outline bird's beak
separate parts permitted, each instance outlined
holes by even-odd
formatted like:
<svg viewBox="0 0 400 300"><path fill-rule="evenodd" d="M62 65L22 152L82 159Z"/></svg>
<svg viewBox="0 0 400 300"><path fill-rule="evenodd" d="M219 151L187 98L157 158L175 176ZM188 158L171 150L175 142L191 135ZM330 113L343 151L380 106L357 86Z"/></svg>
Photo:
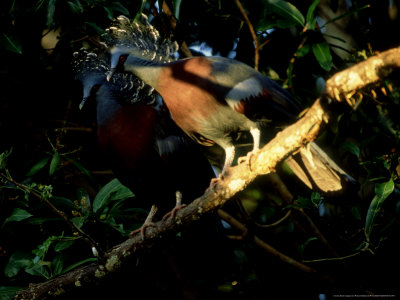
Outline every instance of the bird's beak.
<svg viewBox="0 0 400 300"><path fill-rule="evenodd" d="M116 71L116 68L111 68L111 69L108 74L107 77L107 81L109 82L111 78Z"/></svg>
<svg viewBox="0 0 400 300"><path fill-rule="evenodd" d="M82 110L83 107L88 98L86 97L84 97L79 105L79 109Z"/></svg>

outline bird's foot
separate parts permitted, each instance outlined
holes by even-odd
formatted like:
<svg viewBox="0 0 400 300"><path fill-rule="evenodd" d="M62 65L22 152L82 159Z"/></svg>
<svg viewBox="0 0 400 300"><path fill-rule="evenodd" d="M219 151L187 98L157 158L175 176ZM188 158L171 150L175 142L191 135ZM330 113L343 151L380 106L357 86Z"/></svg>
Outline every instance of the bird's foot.
<svg viewBox="0 0 400 300"><path fill-rule="evenodd" d="M143 240L145 236L145 230L147 227L151 227L156 225L152 221L158 209L159 208L155 205L152 205L151 209L145 221L141 227L131 232L130 235L131 237L137 233L139 232Z"/></svg>
<svg viewBox="0 0 400 300"><path fill-rule="evenodd" d="M143 240L145 237L145 232L146 228L150 227L154 227L156 225L152 222L147 222L149 223L144 223L141 227L135 230L130 233L130 237L131 237L140 232L140 236L142 237Z"/></svg>
<svg viewBox="0 0 400 300"><path fill-rule="evenodd" d="M252 151L248 153L245 157L239 157L238 160L238 164L247 163L250 170L251 171L252 171L251 162L252 157L260 150L252 150Z"/></svg>
<svg viewBox="0 0 400 300"><path fill-rule="evenodd" d="M216 184L220 181L224 179L224 175L225 174L221 173L217 176L219 177L212 178L210 184L209 188L212 188L210 189L215 190Z"/></svg>
<svg viewBox="0 0 400 300"><path fill-rule="evenodd" d="M162 219L164 221L170 217L174 219L177 212L182 209L186 207L188 205L184 204L179 204L181 205L176 205L172 210L164 215Z"/></svg>

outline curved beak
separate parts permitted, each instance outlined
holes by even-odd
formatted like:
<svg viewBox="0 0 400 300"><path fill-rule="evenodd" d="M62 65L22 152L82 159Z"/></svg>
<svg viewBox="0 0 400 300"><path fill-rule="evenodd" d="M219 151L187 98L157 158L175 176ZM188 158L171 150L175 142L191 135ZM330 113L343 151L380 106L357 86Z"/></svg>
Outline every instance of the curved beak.
<svg viewBox="0 0 400 300"><path fill-rule="evenodd" d="M109 80L111 79L113 75L116 71L117 68L111 68L111 69L108 74L107 77L107 81L111 81Z"/></svg>
<svg viewBox="0 0 400 300"><path fill-rule="evenodd" d="M81 111L85 103L88 99L87 97L84 97L79 105L79 108Z"/></svg>

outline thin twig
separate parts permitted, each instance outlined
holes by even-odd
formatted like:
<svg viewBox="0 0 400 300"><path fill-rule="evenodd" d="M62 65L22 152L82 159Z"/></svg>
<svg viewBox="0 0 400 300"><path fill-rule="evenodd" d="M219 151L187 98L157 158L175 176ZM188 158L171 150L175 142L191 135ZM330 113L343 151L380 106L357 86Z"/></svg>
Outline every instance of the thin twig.
<svg viewBox="0 0 400 300"><path fill-rule="evenodd" d="M300 43L291 59L290 60L288 68L288 73L290 70L290 74L288 74L288 83L289 87L292 87L292 75L295 61L298 55L298 51L303 47L304 47L305 43L307 42L308 38L309 37L305 36Z"/></svg>
<svg viewBox="0 0 400 300"><path fill-rule="evenodd" d="M171 28L175 31L176 31L177 23L177 21L174 15L169 7L166 2L167 1L163 1L162 7L164 12L167 16L170 22ZM180 46L180 49L185 56L186 57L191 57L193 56L186 42L187 41L183 41Z"/></svg>
<svg viewBox="0 0 400 300"><path fill-rule="evenodd" d="M291 265L305 272L316 272L316 270L307 266L296 260L282 253L263 241L257 236L253 234L252 238L255 244L260 247L266 251L270 254ZM243 235L247 234L248 229L245 225L223 210L219 209L218 214L219 216L233 227L243 233Z"/></svg>
<svg viewBox="0 0 400 300"><path fill-rule="evenodd" d="M75 40L72 40L70 43L72 44L83 41L84 40L89 39L89 35L86 35L82 37Z"/></svg>
<svg viewBox="0 0 400 300"><path fill-rule="evenodd" d="M357 252L346 256L330 258L325 258L310 260L303 260L303 262L308 263L324 262L329 261L340 261L345 260L347 259L358 255L362 253L361 252Z"/></svg>
<svg viewBox="0 0 400 300"><path fill-rule="evenodd" d="M75 231L88 240L89 243L93 248L94 246L101 255L103 252L98 243L81 229L74 224L74 223L69 220L65 213L56 208L46 197L44 197L40 194L27 186L22 184L7 176L3 173L0 173L0 177L1 177L8 182L16 186L26 192L32 195L38 199L42 201L59 217L70 227Z"/></svg>
<svg viewBox="0 0 400 300"><path fill-rule="evenodd" d="M279 225L287 219L291 214L291 210L287 211L285 215L283 217L276 221L272 223L268 224L261 224L253 220L253 219L249 214L243 204L241 200L241 199L236 198L236 203L239 207L241 213L244 218L245 218L246 222L246 223L250 223L256 225L257 227L264 228L268 228L275 227Z"/></svg>
<svg viewBox="0 0 400 300"><path fill-rule="evenodd" d="M275 227L279 225L287 219L291 214L291 210L289 210L283 217L276 221L272 223L268 224L260 224L256 222L255 221L255 225L261 228L270 228Z"/></svg>
<svg viewBox="0 0 400 300"><path fill-rule="evenodd" d="M93 128L85 127L65 127L61 128L55 128L54 130L55 132L62 131L76 131L85 132L89 132L89 133L94 131Z"/></svg>
<svg viewBox="0 0 400 300"><path fill-rule="evenodd" d="M314 233L325 246L337 257L339 257L339 255L334 248L333 248L325 237L318 228L313 221L304 210L303 208L298 207L294 207L292 208L299 212L307 221L308 222L311 229Z"/></svg>
<svg viewBox="0 0 400 300"><path fill-rule="evenodd" d="M238 7L244 18L246 23L249 28L250 32L254 42L255 48L254 61L254 69L258 70L259 64L259 49L260 51L259 42L256 33L252 24L249 19L247 14L240 2L240 0L235 0L236 4Z"/></svg>

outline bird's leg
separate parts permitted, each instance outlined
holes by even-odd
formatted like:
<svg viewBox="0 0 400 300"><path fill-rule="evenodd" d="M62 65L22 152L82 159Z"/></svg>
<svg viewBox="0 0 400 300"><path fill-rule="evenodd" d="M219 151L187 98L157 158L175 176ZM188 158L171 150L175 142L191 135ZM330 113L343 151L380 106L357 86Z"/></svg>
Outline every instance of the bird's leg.
<svg viewBox="0 0 400 300"><path fill-rule="evenodd" d="M260 131L258 128L254 127L253 126L250 130L250 132L253 138L253 149L252 151L248 153L246 157L242 157L238 158L238 163L240 164L247 161L248 164L251 171L251 157L259 150L260 140Z"/></svg>
<svg viewBox="0 0 400 300"><path fill-rule="evenodd" d="M235 147L232 145L226 148L225 149L225 156L226 154L224 166L220 175L222 178L225 173L227 169L228 168L232 165L235 155Z"/></svg>
<svg viewBox="0 0 400 300"><path fill-rule="evenodd" d="M210 185L211 189L212 188L215 186L216 182L223 178L226 171L232 164L235 156L235 149L234 145L227 146L229 147L224 148L225 152L225 160L223 168L221 172L217 178L212 178Z"/></svg>
<svg viewBox="0 0 400 300"><path fill-rule="evenodd" d="M162 219L165 220L170 217L175 218L176 212L183 208L187 206L186 204L182 204L182 194L180 191L176 191L176 204L174 208L171 211L164 215Z"/></svg>
<svg viewBox="0 0 400 300"><path fill-rule="evenodd" d="M145 220L145 221L141 227L135 230L130 233L130 236L132 236L137 233L140 232L142 238L146 237L145 236L145 229L148 227L155 226L152 220L153 220L154 217L158 209L159 208L155 205L152 205L151 209L148 215Z"/></svg>

